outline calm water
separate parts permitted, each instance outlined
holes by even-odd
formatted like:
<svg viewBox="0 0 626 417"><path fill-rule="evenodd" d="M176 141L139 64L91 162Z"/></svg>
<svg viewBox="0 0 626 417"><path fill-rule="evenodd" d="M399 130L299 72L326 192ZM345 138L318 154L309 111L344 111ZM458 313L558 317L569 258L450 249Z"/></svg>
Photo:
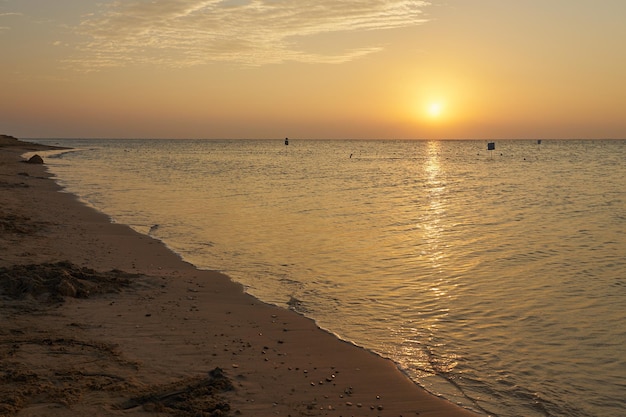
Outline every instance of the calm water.
<svg viewBox="0 0 626 417"><path fill-rule="evenodd" d="M499 141L491 155L484 141L291 141L288 147L280 141L236 141L56 140L43 142L70 146L79 150L46 159L61 184L85 202L141 232L155 236L198 267L224 271L260 299L299 311L341 337L393 359L409 376L428 389L487 416L626 416L626 141Z"/></svg>

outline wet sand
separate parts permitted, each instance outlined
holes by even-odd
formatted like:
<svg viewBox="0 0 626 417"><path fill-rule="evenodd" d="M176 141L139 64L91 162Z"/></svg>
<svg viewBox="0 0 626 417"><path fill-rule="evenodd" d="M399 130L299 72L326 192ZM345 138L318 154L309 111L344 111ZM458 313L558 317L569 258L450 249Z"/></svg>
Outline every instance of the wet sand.
<svg viewBox="0 0 626 417"><path fill-rule="evenodd" d="M242 287L220 273L198 270L178 257L158 241L138 233L123 225L114 224L104 215L83 205L49 178L44 165L24 163L21 154L46 148L0 136L0 345L0 416L157 416L267 416L475 416L470 412L426 392L407 378L392 362L345 342L318 328L314 322L293 312L268 305L244 293Z"/></svg>

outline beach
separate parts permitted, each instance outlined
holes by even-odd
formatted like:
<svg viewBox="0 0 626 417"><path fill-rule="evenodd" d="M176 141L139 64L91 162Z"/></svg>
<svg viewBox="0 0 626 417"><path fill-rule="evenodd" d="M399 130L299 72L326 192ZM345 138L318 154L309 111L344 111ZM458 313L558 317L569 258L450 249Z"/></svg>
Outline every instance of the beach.
<svg viewBox="0 0 626 417"><path fill-rule="evenodd" d="M220 273L195 269L155 239L135 232L125 225L111 223L107 216L87 207L52 181L43 164L24 163L21 155L47 148L4 137L0 138L0 276L1 317L0 340L0 416L157 415L412 416L471 416L475 414L425 391L400 372L393 362L346 342L318 328L314 322L294 312L264 303L245 293L242 287Z"/></svg>

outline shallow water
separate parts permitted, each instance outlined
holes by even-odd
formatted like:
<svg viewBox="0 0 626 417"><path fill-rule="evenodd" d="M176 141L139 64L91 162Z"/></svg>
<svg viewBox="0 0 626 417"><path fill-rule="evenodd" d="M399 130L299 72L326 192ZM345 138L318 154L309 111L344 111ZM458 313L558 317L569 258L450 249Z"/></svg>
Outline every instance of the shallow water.
<svg viewBox="0 0 626 417"><path fill-rule="evenodd" d="M485 141L291 141L288 147L282 141L42 140L79 149L46 158L51 170L66 189L119 222L156 237L198 267L224 271L260 299L299 311L340 337L394 359L407 374L429 390L484 414L500 416L622 416L626 414L626 213L626 141L497 141L496 151L489 153Z"/></svg>

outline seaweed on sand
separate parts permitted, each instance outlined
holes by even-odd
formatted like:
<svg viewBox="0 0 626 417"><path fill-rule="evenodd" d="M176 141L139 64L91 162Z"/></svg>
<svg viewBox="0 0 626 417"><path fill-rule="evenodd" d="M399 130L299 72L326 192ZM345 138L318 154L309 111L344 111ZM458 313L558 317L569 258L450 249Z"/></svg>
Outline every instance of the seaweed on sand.
<svg viewBox="0 0 626 417"><path fill-rule="evenodd" d="M67 261L62 262L22 265L14 265L10 267L0 267L0 294L14 300L20 300L30 296L42 301L47 301L53 303L63 302L64 297L83 298L88 298L93 295L119 292L122 288L130 286L132 279L140 275L126 273L116 270L102 273L89 268L79 267Z"/></svg>
<svg viewBox="0 0 626 417"><path fill-rule="evenodd" d="M144 410L152 412L166 413L182 417L217 417L228 416L230 411L230 405L220 394L234 389L231 382L220 368L216 368L209 372L206 378L196 379L176 383L161 387L152 388L146 393L131 399L121 406L126 410L141 406Z"/></svg>

